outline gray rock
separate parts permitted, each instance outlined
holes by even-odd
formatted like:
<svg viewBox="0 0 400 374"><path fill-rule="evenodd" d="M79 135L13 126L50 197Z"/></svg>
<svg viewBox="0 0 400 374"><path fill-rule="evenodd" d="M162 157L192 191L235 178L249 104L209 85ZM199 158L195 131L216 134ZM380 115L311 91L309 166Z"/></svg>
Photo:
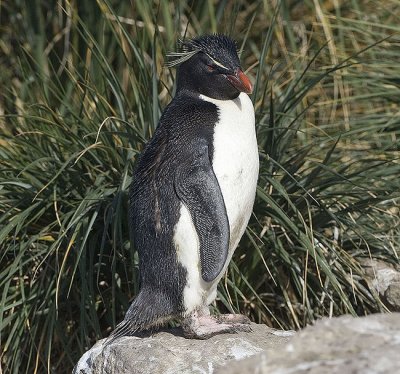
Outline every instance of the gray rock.
<svg viewBox="0 0 400 374"><path fill-rule="evenodd" d="M162 331L150 336L142 338L134 337L125 337L117 340L104 348L104 339L98 342L88 351L83 355L74 370L73 374L104 374L113 373L122 374L126 373L133 374L163 373L167 374L204 373L210 374L214 372L216 367L235 360L239 360L276 347L280 347L290 339L295 332L274 330L264 325L251 324L253 331L249 333L241 332L237 334L223 334L215 336L207 340L194 340L186 339L179 335L179 330Z"/></svg>
<svg viewBox="0 0 400 374"><path fill-rule="evenodd" d="M324 319L296 334L283 349L270 349L263 353L241 361L226 366L215 372L219 374L316 374L379 374L400 373L400 313L392 314L378 314L360 318L354 318L350 316L345 316L333 319Z"/></svg>
<svg viewBox="0 0 400 374"><path fill-rule="evenodd" d="M364 269L366 277L366 280L371 290L374 290L391 311L400 311L400 266L391 264L381 260L373 259L358 259Z"/></svg>
<svg viewBox="0 0 400 374"><path fill-rule="evenodd" d="M391 283L385 291L384 295L387 302L390 305L397 311L400 311L400 281L396 282Z"/></svg>
<svg viewBox="0 0 400 374"><path fill-rule="evenodd" d="M84 354L74 370L74 374L104 374L113 373L122 374L127 373L178 374L193 373L218 374L338 374L385 374L400 373L400 313L378 314L360 318L348 316L321 320L297 333L274 330L263 325L252 324L253 333L228 334L218 335L208 340L189 340L179 336L178 330L163 331L144 338L127 337L117 340L105 348L103 346L104 340L100 341L90 350Z"/></svg>

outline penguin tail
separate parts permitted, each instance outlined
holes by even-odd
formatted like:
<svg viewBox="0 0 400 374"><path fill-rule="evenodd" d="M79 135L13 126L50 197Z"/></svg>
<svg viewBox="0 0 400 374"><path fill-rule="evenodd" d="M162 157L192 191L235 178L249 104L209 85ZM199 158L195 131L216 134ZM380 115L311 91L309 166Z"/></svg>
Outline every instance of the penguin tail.
<svg viewBox="0 0 400 374"><path fill-rule="evenodd" d="M105 343L107 345L119 338L123 336L131 336L137 332L160 326L169 320L173 318L175 314L165 299L161 297L154 291L149 292L145 290L141 290L138 295L132 303L127 312L123 321L119 323L107 339Z"/></svg>
<svg viewBox="0 0 400 374"><path fill-rule="evenodd" d="M123 321L118 324L114 330L106 340L104 345L109 345L117 339L124 336L130 336L134 334L136 332L140 330L140 328L133 323L132 323L128 320L124 319Z"/></svg>

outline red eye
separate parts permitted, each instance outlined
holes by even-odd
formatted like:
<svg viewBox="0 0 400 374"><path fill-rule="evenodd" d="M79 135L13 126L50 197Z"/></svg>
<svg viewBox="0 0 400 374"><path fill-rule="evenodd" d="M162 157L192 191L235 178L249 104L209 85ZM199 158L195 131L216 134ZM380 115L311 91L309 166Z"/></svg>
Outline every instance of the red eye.
<svg viewBox="0 0 400 374"><path fill-rule="evenodd" d="M208 64L207 67L208 71L212 72L213 70L214 72L215 68L213 65Z"/></svg>

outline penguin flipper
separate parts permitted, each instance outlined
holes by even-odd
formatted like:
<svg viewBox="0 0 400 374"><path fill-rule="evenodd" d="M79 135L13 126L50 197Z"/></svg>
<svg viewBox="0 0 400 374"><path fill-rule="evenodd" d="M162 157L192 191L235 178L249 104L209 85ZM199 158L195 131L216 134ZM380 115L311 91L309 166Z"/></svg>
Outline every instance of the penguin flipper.
<svg viewBox="0 0 400 374"><path fill-rule="evenodd" d="M213 171L206 141L196 142L195 150L178 167L175 176L174 184L175 190L179 198L189 211L199 239L200 245L200 252L201 274L204 281L211 282L219 275L223 268L228 255L230 234L229 229L229 224L224 201L218 181Z"/></svg>

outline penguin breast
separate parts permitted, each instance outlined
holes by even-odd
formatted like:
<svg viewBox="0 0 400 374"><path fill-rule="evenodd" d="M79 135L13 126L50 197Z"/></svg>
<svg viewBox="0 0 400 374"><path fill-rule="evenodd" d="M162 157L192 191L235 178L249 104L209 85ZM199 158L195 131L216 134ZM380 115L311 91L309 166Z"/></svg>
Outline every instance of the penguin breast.
<svg viewBox="0 0 400 374"><path fill-rule="evenodd" d="M213 155L212 166L220 187L225 203L230 229L230 254L226 263L228 263L244 232L252 212L256 191L259 168L259 160L255 126L254 108L250 99L247 94L241 93L235 100L217 100L201 95L202 99L213 103L217 106L219 119L214 128L213 145Z"/></svg>
<svg viewBox="0 0 400 374"><path fill-rule="evenodd" d="M213 152L212 167L218 182L224 201L230 229L229 252L223 268L218 277L211 283L205 283L201 277L199 245L198 236L188 209L182 203L180 213L180 217L174 232L174 241L177 251L177 258L179 262L187 271L187 277L183 295L185 315L189 314L193 311L211 303L216 298L216 288L228 265L234 251L247 226L252 210L256 193L259 165L258 149L255 130L254 110L250 98L242 92L235 100L217 100L201 95L201 99L216 104L218 111L218 120L214 126L214 131L212 139Z"/></svg>

